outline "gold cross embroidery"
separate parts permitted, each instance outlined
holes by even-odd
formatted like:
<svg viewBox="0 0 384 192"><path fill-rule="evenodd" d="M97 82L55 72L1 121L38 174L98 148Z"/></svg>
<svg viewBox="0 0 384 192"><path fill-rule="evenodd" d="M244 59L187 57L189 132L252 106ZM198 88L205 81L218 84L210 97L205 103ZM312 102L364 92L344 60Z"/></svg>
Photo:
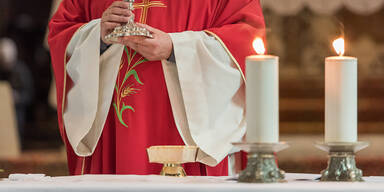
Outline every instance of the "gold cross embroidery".
<svg viewBox="0 0 384 192"><path fill-rule="evenodd" d="M145 24L147 20L147 17L149 8L154 7L167 7L163 2L159 1L144 0L140 3L134 3L134 7L135 9L137 8L142 10L141 12L140 23L144 23Z"/></svg>

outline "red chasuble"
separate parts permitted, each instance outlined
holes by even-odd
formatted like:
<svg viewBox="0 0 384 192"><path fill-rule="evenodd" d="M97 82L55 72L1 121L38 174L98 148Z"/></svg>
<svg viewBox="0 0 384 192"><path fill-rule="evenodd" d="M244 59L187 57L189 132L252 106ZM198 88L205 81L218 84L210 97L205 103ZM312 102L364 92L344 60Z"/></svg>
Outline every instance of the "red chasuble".
<svg viewBox="0 0 384 192"><path fill-rule="evenodd" d="M67 149L69 170L71 175L82 174L158 174L161 169L161 165L149 163L145 148L155 145L184 145L175 124L163 72L161 61L150 62L133 50L126 48L121 58L121 63L108 116L100 139L93 155L85 158L76 156L67 138L62 118L66 94L71 87L71 81L65 72L66 58L66 48L74 33L83 25L93 20L101 17L103 12L115 0L64 0L50 23L49 43L51 50L52 60L57 86L58 117L61 133ZM204 31L216 37L226 49L240 70L244 71L245 56L254 54L251 47L251 43L257 35L263 35L264 27L264 22L259 0L159 0L155 1L145 0L137 0L135 4L135 13L137 22L141 22L169 33L188 31ZM197 163L184 165L188 175L227 175L228 171L227 158L216 167L210 167Z"/></svg>

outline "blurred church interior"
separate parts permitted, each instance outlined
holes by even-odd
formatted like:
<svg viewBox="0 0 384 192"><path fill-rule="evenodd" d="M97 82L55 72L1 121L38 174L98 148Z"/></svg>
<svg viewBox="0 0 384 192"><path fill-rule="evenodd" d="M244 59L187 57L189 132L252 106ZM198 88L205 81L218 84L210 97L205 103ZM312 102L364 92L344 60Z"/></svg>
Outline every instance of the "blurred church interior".
<svg viewBox="0 0 384 192"><path fill-rule="evenodd" d="M346 39L346 55L358 56L359 62L359 141L370 141L370 147L357 154L358 167L364 170L364 175L384 175L384 114L384 0L262 0L267 29L267 38L269 53L280 56L280 140L289 142L291 148L278 154L280 167L288 172L303 173L318 173L326 167L327 155L314 147L314 141L323 141L324 125L324 58L331 55L335 55L330 42L340 35L344 35ZM5 178L10 173L44 173L51 176L67 175L66 156L58 129L52 76L49 53L45 40L47 26L52 10L58 5L58 1L46 0L33 1L21 0L0 0L0 39L7 39L14 43L16 52L15 65L25 66L15 81L1 66L0 80L0 169L6 170L0 176ZM29 100L21 105L17 104L18 98L16 92L29 94ZM12 49L12 42L8 45L3 49Z"/></svg>

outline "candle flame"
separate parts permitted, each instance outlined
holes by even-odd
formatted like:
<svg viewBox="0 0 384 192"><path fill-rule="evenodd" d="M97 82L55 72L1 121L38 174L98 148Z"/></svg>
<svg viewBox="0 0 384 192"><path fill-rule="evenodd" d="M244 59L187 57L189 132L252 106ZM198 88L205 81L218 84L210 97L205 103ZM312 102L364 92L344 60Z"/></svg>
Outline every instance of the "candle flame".
<svg viewBox="0 0 384 192"><path fill-rule="evenodd" d="M335 49L337 54L341 56L343 56L345 51L345 42L343 38L341 37L337 39L333 42L334 49Z"/></svg>
<svg viewBox="0 0 384 192"><path fill-rule="evenodd" d="M264 55L266 51L266 49L264 45L263 39L259 37L257 38L253 41L253 48L255 49L256 53L260 55Z"/></svg>

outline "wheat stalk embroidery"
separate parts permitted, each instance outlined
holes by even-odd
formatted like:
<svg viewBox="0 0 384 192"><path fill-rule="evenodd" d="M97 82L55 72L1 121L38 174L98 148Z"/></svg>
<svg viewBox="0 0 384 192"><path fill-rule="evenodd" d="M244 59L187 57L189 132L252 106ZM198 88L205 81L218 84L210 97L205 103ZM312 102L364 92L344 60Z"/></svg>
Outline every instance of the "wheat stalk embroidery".
<svg viewBox="0 0 384 192"><path fill-rule="evenodd" d="M118 76L117 82L115 86L116 97L116 101L113 102L113 106L115 110L120 123L124 126L128 127L126 123L123 118L123 115L124 111L129 110L133 112L135 112L135 111L134 107L130 105L126 105L122 100L123 98L136 94L140 90L134 87L135 83L127 83L127 80L132 77L138 84L143 85L145 85L140 80L139 76L135 68L139 65L143 63L149 61L142 57L141 57L135 62L134 63L134 59L137 53L135 50L132 54L132 49L127 49L129 48L125 47L124 50L127 57L128 65L125 72L124 79L122 80L121 81L120 74ZM119 69L119 74L121 71L123 67L124 63L124 62L122 62Z"/></svg>

